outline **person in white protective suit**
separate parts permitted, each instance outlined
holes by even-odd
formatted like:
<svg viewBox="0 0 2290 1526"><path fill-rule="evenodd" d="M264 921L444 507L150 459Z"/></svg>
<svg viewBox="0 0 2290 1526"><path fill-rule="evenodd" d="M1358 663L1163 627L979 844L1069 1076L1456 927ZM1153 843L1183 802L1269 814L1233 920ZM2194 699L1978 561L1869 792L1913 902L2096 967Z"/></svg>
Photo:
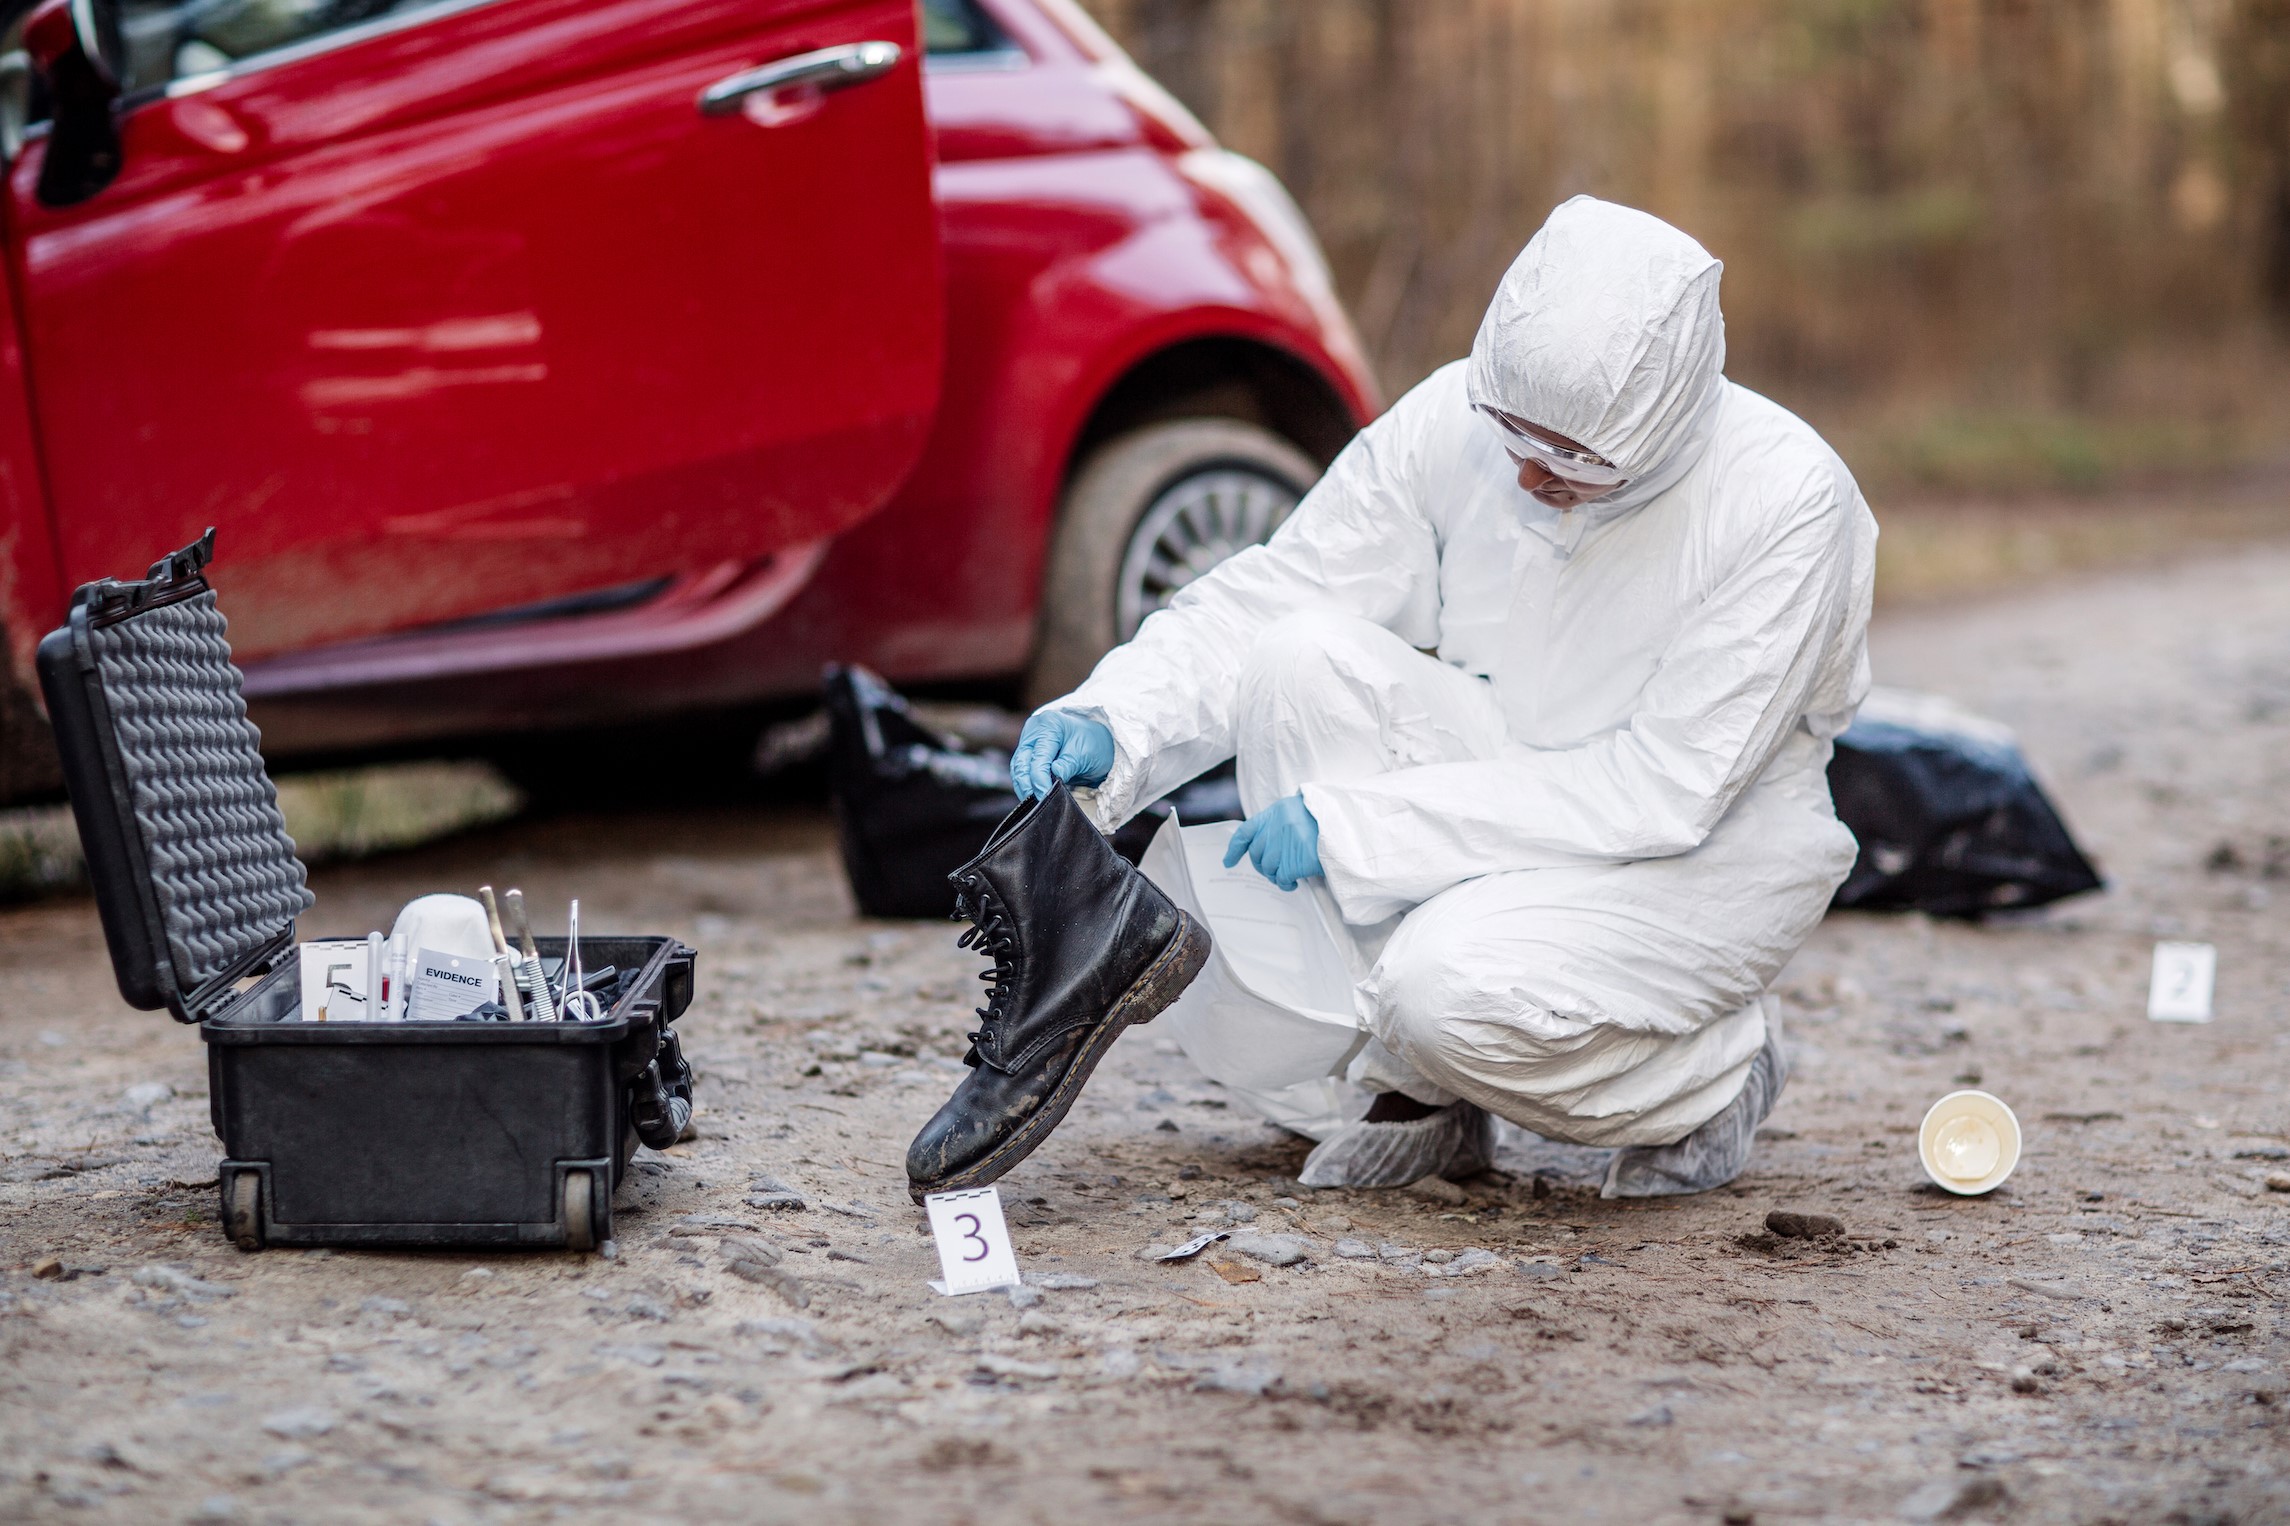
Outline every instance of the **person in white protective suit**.
<svg viewBox="0 0 2290 1526"><path fill-rule="evenodd" d="M1322 1138L1300 1176L1308 1185L1392 1185L1487 1164L1495 1114L1551 1139L1615 1148L1608 1197L1698 1191L1733 1179L1786 1077L1769 985L1818 921L1856 854L1825 782L1832 744L1865 693L1875 525L1847 467L1806 423L1722 376L1721 264L1681 231L1639 211L1578 196L1556 209L1504 277L1466 360L1439 369L1355 438L1274 537L1202 576L1028 725L1012 768L1022 794L1068 780L1108 831L1175 785L1234 755L1246 819L1226 853L1340 911L1361 1038L1348 1057L1348 1079L1376 1095L1365 1117L1286 1121ZM1208 911L1219 944L1250 935Z"/></svg>

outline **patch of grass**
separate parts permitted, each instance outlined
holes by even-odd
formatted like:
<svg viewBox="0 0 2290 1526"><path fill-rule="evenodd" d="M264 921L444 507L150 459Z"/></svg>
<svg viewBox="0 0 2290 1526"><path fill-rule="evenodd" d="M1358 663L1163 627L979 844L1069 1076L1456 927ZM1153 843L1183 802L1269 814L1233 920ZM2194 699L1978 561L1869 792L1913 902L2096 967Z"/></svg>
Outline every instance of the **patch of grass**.
<svg viewBox="0 0 2290 1526"><path fill-rule="evenodd" d="M2195 552L2290 537L2290 502L2277 473L2236 483L2219 483L2173 491L2088 498L1888 501L1875 509L1880 527L1875 595L1880 606L2004 591L2052 576L2152 565Z"/></svg>
<svg viewBox="0 0 2290 1526"><path fill-rule="evenodd" d="M523 805L522 796L489 765L470 762L423 762L288 776L278 782L280 806L300 858L312 866L403 850L516 815ZM84 888L86 876L75 824L67 806L0 811L0 904Z"/></svg>
<svg viewBox="0 0 2290 1526"><path fill-rule="evenodd" d="M67 806L0 810L0 902L21 901L82 886L86 875L76 828Z"/></svg>
<svg viewBox="0 0 2290 1526"><path fill-rule="evenodd" d="M513 816L523 807L523 796L490 765L473 762L426 762L290 776L279 781L280 806L302 859L312 865L401 850Z"/></svg>
<svg viewBox="0 0 2290 1526"><path fill-rule="evenodd" d="M1977 193L1962 186L1938 185L1881 196L1829 195L1809 199L1789 213L1782 229L1786 247L1799 254L1861 258L1888 253L1917 252L1961 244L1981 231L1986 221L1986 209Z"/></svg>
<svg viewBox="0 0 2290 1526"><path fill-rule="evenodd" d="M1845 455L1867 488L1925 493L2094 493L2131 481L2189 468L2212 474L2251 458L2254 445L2232 426L2187 419L2158 418L2116 421L2062 412L1940 412L1903 425L1865 427L1845 433Z"/></svg>

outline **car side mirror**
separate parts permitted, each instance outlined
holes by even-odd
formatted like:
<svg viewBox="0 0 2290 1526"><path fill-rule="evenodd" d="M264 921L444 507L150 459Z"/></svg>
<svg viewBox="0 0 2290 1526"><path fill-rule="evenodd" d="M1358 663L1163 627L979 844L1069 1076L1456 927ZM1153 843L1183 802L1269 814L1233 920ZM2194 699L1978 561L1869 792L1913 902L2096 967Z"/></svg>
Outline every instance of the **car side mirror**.
<svg viewBox="0 0 2290 1526"><path fill-rule="evenodd" d="M45 80L52 103L52 124L35 194L43 204L60 207L78 204L96 195L116 177L121 165L120 139L113 109L121 93L123 46L117 0L44 0L24 23L24 48L33 69Z"/></svg>

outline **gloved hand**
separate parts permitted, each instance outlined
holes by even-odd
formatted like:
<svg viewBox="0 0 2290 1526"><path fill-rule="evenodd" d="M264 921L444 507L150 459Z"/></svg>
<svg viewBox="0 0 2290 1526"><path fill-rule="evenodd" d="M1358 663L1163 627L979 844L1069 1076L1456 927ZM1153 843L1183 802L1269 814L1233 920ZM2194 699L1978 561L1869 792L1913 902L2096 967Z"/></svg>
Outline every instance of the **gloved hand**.
<svg viewBox="0 0 2290 1526"><path fill-rule="evenodd" d="M1225 867L1233 867L1245 852L1258 871L1285 891L1293 891L1301 880L1324 874L1317 851L1318 825L1299 792L1276 802L1243 823L1231 837L1224 859Z"/></svg>
<svg viewBox="0 0 2290 1526"><path fill-rule="evenodd" d="M1055 711L1036 713L1026 722L1011 761L1012 783L1021 800L1045 796L1059 781L1094 786L1106 780L1115 762L1115 741L1108 727L1094 720Z"/></svg>

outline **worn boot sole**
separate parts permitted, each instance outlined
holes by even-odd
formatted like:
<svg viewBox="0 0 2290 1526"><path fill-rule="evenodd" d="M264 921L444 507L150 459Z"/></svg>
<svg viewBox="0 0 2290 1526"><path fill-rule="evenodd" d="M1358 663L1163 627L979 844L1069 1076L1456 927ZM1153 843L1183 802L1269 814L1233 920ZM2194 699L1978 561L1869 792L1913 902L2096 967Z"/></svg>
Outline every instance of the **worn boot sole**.
<svg viewBox="0 0 2290 1526"><path fill-rule="evenodd" d="M931 1194L991 1184L1033 1152L1061 1123L1104 1054L1127 1026L1148 1023L1176 1000L1206 965L1213 944L1209 933L1196 919L1179 909L1179 928L1161 952L1098 1023L1048 1099L1006 1140L976 1163L928 1183L910 1181L910 1195L918 1203Z"/></svg>

